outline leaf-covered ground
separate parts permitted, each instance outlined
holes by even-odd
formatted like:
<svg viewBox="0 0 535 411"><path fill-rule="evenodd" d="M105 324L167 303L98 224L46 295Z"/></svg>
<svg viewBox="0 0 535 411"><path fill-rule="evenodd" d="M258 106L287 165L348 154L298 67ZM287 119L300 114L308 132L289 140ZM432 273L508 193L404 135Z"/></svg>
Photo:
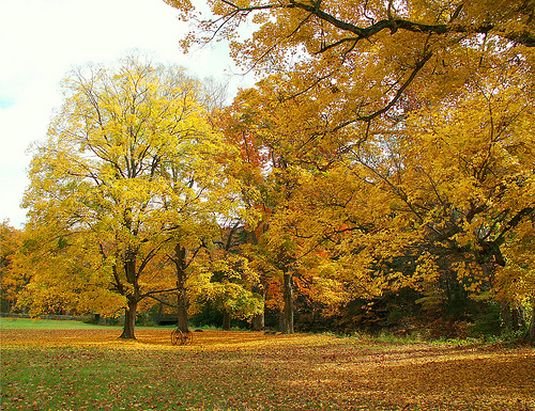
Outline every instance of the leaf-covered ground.
<svg viewBox="0 0 535 411"><path fill-rule="evenodd" d="M484 346L460 347L444 345L412 344L399 345L375 342L371 340L317 335L276 336L253 333L207 331L195 334L191 345L182 347L171 346L167 329L139 329L137 343L117 341L118 329L42 330L0 330L1 356L2 409L69 410L94 409L162 409L236 409L317 410L321 409L352 410L384 409L423 410L535 410L535 350L528 348L509 349Z"/></svg>

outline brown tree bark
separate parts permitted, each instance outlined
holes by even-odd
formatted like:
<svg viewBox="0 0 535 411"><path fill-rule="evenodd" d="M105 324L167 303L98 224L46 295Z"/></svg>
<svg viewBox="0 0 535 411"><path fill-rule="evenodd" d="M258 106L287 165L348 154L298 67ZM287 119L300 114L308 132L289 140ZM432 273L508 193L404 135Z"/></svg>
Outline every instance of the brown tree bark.
<svg viewBox="0 0 535 411"><path fill-rule="evenodd" d="M188 321L188 305L186 287L186 248L177 244L175 247L175 253L174 260L176 272L177 302L177 327L183 332L189 332Z"/></svg>
<svg viewBox="0 0 535 411"><path fill-rule="evenodd" d="M263 305L264 305L262 313L256 315L252 318L251 327L253 331L263 331L265 327L265 307L266 293L265 288L261 287L263 288L258 287L256 290L258 293L262 295L263 301Z"/></svg>
<svg viewBox="0 0 535 411"><path fill-rule="evenodd" d="M510 307L508 303L501 303L500 306L500 315L503 326L506 330L511 330L512 328L511 313Z"/></svg>
<svg viewBox="0 0 535 411"><path fill-rule="evenodd" d="M293 298L292 275L289 273L285 273L283 285L284 303L283 311L282 332L288 334L294 333L294 313Z"/></svg>
<svg viewBox="0 0 535 411"><path fill-rule="evenodd" d="M532 305L532 311L531 320L527 331L526 338L531 344L535 346L535 303L533 304Z"/></svg>
<svg viewBox="0 0 535 411"><path fill-rule="evenodd" d="M511 313L512 327L513 331L525 330L527 325L525 320L524 313L522 307L512 307L511 309Z"/></svg>
<svg viewBox="0 0 535 411"><path fill-rule="evenodd" d="M177 327L183 332L189 332L188 320L187 305L185 289L183 289L178 291L178 295L177 318Z"/></svg>
<svg viewBox="0 0 535 411"><path fill-rule="evenodd" d="M139 285L137 280L136 255L134 251L128 250L125 255L124 268L127 281L133 286L134 291L133 295L127 295L127 306L125 309L125 316L123 330L120 338L125 339L135 339L135 327L137 312L137 307L139 300Z"/></svg>
<svg viewBox="0 0 535 411"><path fill-rule="evenodd" d="M223 330L228 331L230 330L231 326L231 318L229 313L225 312L223 314Z"/></svg>
<svg viewBox="0 0 535 411"><path fill-rule="evenodd" d="M136 339L135 334L135 325L137 310L137 304L138 304L137 300L129 298L127 303L127 307L125 309L125 317L124 322L123 331L120 337L122 339Z"/></svg>
<svg viewBox="0 0 535 411"><path fill-rule="evenodd" d="M264 312L261 313L256 315L255 315L252 320L252 330L255 331L260 331L264 330L265 324Z"/></svg>

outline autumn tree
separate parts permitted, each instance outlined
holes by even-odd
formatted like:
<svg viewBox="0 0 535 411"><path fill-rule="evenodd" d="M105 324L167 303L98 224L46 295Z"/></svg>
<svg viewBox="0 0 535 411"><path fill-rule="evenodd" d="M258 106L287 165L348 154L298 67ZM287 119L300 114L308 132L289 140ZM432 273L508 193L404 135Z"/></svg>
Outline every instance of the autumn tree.
<svg viewBox="0 0 535 411"><path fill-rule="evenodd" d="M198 303L208 303L223 315L223 330L230 330L233 319L249 320L264 310L262 297L253 291L259 280L258 274L249 263L248 259L234 252L229 252L221 248L217 248L211 251L210 257L202 268L207 274L205 283L200 284L201 292L198 296Z"/></svg>
<svg viewBox="0 0 535 411"><path fill-rule="evenodd" d="M474 4L456 3L448 1L427 1L413 0L394 2L369 1L362 3L336 3L332 1L297 1L293 0L274 2L255 0L237 2L217 0L210 2L215 18L203 22L202 28L208 32L216 32L222 29L223 33L228 35L246 18L256 16L259 35L264 34L268 28L279 28L275 33L277 38L290 37L285 44L279 44L280 48L286 47L293 42L308 42L311 46L321 39L325 42L324 46L336 47L341 45L329 40L345 34L341 43L357 43L366 40L371 41L380 34L386 32L393 36L408 33L423 37L433 34L456 39L488 34L531 47L535 45L535 37L530 25L533 17L532 3L517 1L511 3L484 1ZM195 11L190 1L167 0L166 2L178 8L186 15ZM321 38L307 39L303 35L307 30L323 28ZM289 31L290 23L302 23L296 26L297 30ZM265 18L270 14L273 18L270 22ZM286 20L286 25L276 25ZM283 36L285 32L291 36Z"/></svg>
<svg viewBox="0 0 535 411"><path fill-rule="evenodd" d="M505 262L501 249L520 250L513 240L517 227L523 232L534 211L529 205L505 203L502 190L524 200L529 192L530 171L524 168L526 158L511 150L496 154L504 146L500 138L515 138L525 150L531 143L526 111L533 91L533 4L523 1L503 2L385 1L350 2L330 1L210 1L211 13L184 41L184 46L217 38L229 39L235 61L262 78L255 88L237 98L240 121L249 132L244 134L244 151L254 146L253 134L269 158L262 172L280 182L270 205L270 230L290 252L293 265L317 246L326 258L307 258L311 269L322 267L321 272L356 278L352 288L365 295L380 295L383 289L407 286L418 288L437 279L435 273L449 271L465 287L479 288L476 272L489 284ZM446 189L436 184L442 174L463 183ZM189 2L167 1L188 15L194 11ZM448 146L466 165L457 167L443 147ZM510 183L518 171L505 165L523 163L520 182ZM443 140L426 146L421 136L444 135ZM249 35L240 29L249 21ZM474 193L488 193L474 200ZM319 185L330 191L315 190ZM464 116L455 106L464 108Z"/></svg>
<svg viewBox="0 0 535 411"><path fill-rule="evenodd" d="M498 56L488 55L482 61L481 68L459 89L446 98L437 100L423 92L404 101L397 114L367 127L363 135L347 141L345 133L332 133L330 139L322 138L321 123L329 114L321 111L320 94L311 92L288 100L280 97L291 90L283 88L279 76L274 75L260 82L254 90L242 93L238 100L243 124L273 158L284 158L286 168L268 167L280 179L282 175L293 191L281 208L274 208L269 230L274 244L275 230L302 256L315 248L329 250L327 259L307 258L310 270L329 274L334 281L349 280L349 295L377 297L387 290L395 291L407 286L422 291L427 285L437 280L450 282L446 289L457 287L472 292L484 285L491 288L497 267L506 265L501 250L514 237L517 226L523 226L534 212L529 202L532 173L529 166L532 142L530 129L531 83L523 81L530 71L530 64L518 59L506 63L507 55ZM279 185L272 199L279 198L285 187ZM429 144L421 140L422 133L433 139ZM506 200L506 191L515 199L512 203ZM472 198L480 192L483 198ZM456 241L464 237L462 246ZM486 234L477 238L477 232Z"/></svg>
<svg viewBox="0 0 535 411"><path fill-rule="evenodd" d="M3 221L0 225L0 299L2 312L10 312L15 307L20 291L26 284L28 280L26 275L16 268L14 259L23 242L21 231L11 226L7 221Z"/></svg>
<svg viewBox="0 0 535 411"><path fill-rule="evenodd" d="M125 304L125 298L110 289L109 266L100 256L95 245L99 243L93 232L75 232L68 230L63 231L56 225L52 224L48 226L35 227L31 229L27 226L23 232L23 242L15 255L15 274L23 275L27 280L17 297L17 308L35 316L51 314L68 315L94 315L110 317L117 317Z"/></svg>
<svg viewBox="0 0 535 411"><path fill-rule="evenodd" d="M47 140L36 149L30 172L31 183L24 202L29 209L30 227L53 225L59 227L67 245L74 246L78 242L70 242L69 236L81 236L90 242L90 250L100 256L110 288L125 299L125 320L122 338L135 338L134 329L138 304L148 297L176 290L176 278L160 276L154 260L179 232L184 220L197 218L185 210L191 201L209 201L210 195L199 182L223 177L217 175L222 158L219 154L224 150L221 139L208 123L205 109L199 102L199 84L187 77L180 68L158 66L129 57L113 69L93 67L73 72L65 81L67 95L63 107L51 124Z"/></svg>
<svg viewBox="0 0 535 411"><path fill-rule="evenodd" d="M341 147L338 158L318 175L306 175L301 181L313 180L313 184L302 184L294 198L300 205L293 221L305 220L301 233L330 249L336 263L328 260L318 266L333 267L339 280L343 278L347 268L355 277L354 286L372 286L370 295L380 296L383 291L410 287L423 292L429 284L442 284L444 302L462 309L451 290L457 288L474 296L483 291L494 298L498 295L505 301L506 292L505 281L511 286L510 302L524 300L529 307L531 299L523 285L531 283L530 265L523 250L529 244L534 210L531 202L533 173L530 159L533 154L531 84L524 81L527 67L519 61L492 76L484 70L485 76L474 77L456 96L439 102L425 103L408 112L382 131L370 129L367 138L357 144L347 144ZM496 282L497 273L504 275L500 281Z"/></svg>
<svg viewBox="0 0 535 411"><path fill-rule="evenodd" d="M531 165L534 147L532 126L533 120L530 84L524 82L522 66L513 66L494 77L474 78L457 100L444 102L438 111L429 112L427 108L411 115L408 122L407 135L399 142L398 159L403 168L388 176L383 171L377 174L388 184L409 213L439 267L456 273L455 278L472 294L482 291L496 292L496 273L509 265L515 266L523 260L521 246L516 257L511 248L506 258L504 251L512 244L529 241L524 232L533 218L533 171ZM526 277L519 272L517 280L524 281Z"/></svg>
<svg viewBox="0 0 535 411"><path fill-rule="evenodd" d="M184 332L188 332L188 309L190 297L188 291L188 283L193 273L191 266L197 257L206 252L207 246L219 237L219 220L236 213L240 206L239 198L236 194L237 186L234 178L230 172L239 160L233 145L226 143L218 133L211 136L202 136L202 140L195 141L194 152L184 156L179 163L164 164L161 169L161 177L166 180L170 188L163 196L162 206L167 212L162 234L167 243L163 248L167 257L174 267L176 282L177 312L178 327ZM204 120L208 122L211 118L206 111Z"/></svg>
<svg viewBox="0 0 535 411"><path fill-rule="evenodd" d="M186 48L194 42L205 42L215 38L229 40L235 61L247 69L256 71L260 77L276 73L281 74L281 100L315 94L315 104L325 116L318 138L329 138L332 133L345 131L346 138L364 134L367 125L381 120L397 109L411 91L425 88L436 98L452 93L457 85L463 84L480 65L477 58L468 65L461 63L472 54L480 55L508 49L513 54L526 55L535 38L532 27L533 5L522 0L512 2L494 1L463 2L410 0L400 1L281 1L273 2L258 0L239 2L217 0L209 3L213 15L206 15L183 42ZM181 10L185 19L198 12L189 1L166 1ZM250 22L245 32L240 29Z"/></svg>
<svg viewBox="0 0 535 411"><path fill-rule="evenodd" d="M310 135L310 129L298 121L291 121L298 104L292 101L282 105L277 98L277 76L258 84L254 90L246 90L239 94L234 103L225 112L226 120L222 127L226 137L240 147L243 163L238 175L242 185L242 200L249 209L249 219L244 225L248 245L243 250L256 267L263 273L263 291L266 292L269 284L276 278L280 279L283 299L280 303L282 329L286 332L293 332L294 275L300 258L309 252L305 246L300 247L294 232L297 228L292 219L293 212L299 213L299 205L294 199L294 193L304 181L302 171L296 164L304 156L295 150L298 141L305 141Z"/></svg>
<svg viewBox="0 0 535 411"><path fill-rule="evenodd" d="M535 307L533 291L535 288L535 264L533 250L535 239L533 223L533 219L524 219L524 221L518 224L513 235L510 235L507 242L501 247L501 251L506 259L507 263L504 267L497 267L493 289L496 300L522 312L531 311L530 315L525 315L523 320L529 321L526 328L526 338L532 342L535 342ZM513 328L523 324L512 324Z"/></svg>

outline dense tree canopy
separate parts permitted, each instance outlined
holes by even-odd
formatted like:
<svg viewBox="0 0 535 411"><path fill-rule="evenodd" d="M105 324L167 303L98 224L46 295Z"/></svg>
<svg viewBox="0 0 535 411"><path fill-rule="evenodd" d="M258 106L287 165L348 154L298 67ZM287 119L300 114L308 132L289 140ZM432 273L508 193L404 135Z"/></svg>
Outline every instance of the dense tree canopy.
<svg viewBox="0 0 535 411"><path fill-rule="evenodd" d="M229 106L221 108L219 91L188 78L180 69L155 66L130 58L114 69L93 68L76 72L66 79L66 101L51 125L47 142L36 148L25 201L30 218L17 261L19 277L26 279L12 295L35 313L58 310L110 313L125 308L124 338L133 338L136 312L150 308L148 300L177 306L179 329L188 332L188 313L218 310L227 329L234 318L263 324L264 314L278 313L280 329L290 334L306 313L308 320L362 318L375 309L375 317L431 313L437 318L472 321L477 314L499 304L502 322L520 313L516 326L531 318L531 334L535 336L533 244L534 238L534 141L533 4L532 0L458 2L437 0L363 1L243 1L211 0L201 16L189 1L170 1L191 23L201 21L183 41L184 48L215 39L229 40L235 61L258 76L256 86L240 91Z"/></svg>
<svg viewBox="0 0 535 411"><path fill-rule="evenodd" d="M176 289L173 278L162 275L160 253L168 244L184 236L188 224L198 224L199 213L215 222L216 212L225 212L224 206L229 204L218 191L229 182L224 177L225 162L233 153L209 124L206 111L200 103L201 90L199 85L186 77L180 69L153 66L134 59L129 59L116 69L90 68L87 73L79 70L66 80L68 95L62 110L51 124L48 141L37 149L30 172L31 182L25 201L30 210L30 226L43 230L48 240L61 241L63 248L77 254L85 243L84 255L100 257L100 270L112 289L126 300L125 338L133 338L135 317L138 303L145 298L155 294Z"/></svg>
<svg viewBox="0 0 535 411"><path fill-rule="evenodd" d="M533 119L530 109L533 103L533 3L523 2L388 1L384 2L264 1L214 1L209 2L211 11L184 42L185 46L218 38L230 40L235 61L261 78L255 89L241 92L231 109L236 123L226 133L242 132L242 149L249 158L264 163L260 168L276 188L270 202L269 245L282 244L296 272L319 273L352 291L345 295L375 297L407 286L428 293L437 287L445 293L439 299L451 299L450 291L459 285L470 293L496 291L496 275L519 263L528 270L521 275L531 277L522 252L515 258L510 247L528 230L532 237ZM196 11L188 2L169 2L189 16Z"/></svg>
<svg viewBox="0 0 535 411"><path fill-rule="evenodd" d="M215 0L209 2L213 15L205 17L203 23L192 32L185 42L186 46L193 41L206 41L216 37L230 39L235 60L246 68L262 73L281 73L280 98L285 99L309 93L320 93L319 104L324 115L323 132L355 127L356 123L367 122L382 116L406 101L408 92L416 90L421 94L425 85L427 97L439 98L451 93L477 70L484 66L491 68L496 66L480 59L499 53L504 61L510 61L520 54L530 62L532 55L528 48L534 46L532 24L534 7L531 1L489 1L467 2L410 0L404 1L365 1L361 2L339 1L242 1L238 2ZM188 16L195 12L188 1L169 1ZM246 28L252 35L246 37L240 29L247 22L253 23Z"/></svg>

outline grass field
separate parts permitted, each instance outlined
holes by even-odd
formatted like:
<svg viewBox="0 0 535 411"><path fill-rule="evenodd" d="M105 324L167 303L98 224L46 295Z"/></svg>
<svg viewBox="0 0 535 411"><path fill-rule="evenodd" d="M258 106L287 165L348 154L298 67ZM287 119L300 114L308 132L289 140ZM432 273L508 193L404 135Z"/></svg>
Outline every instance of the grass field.
<svg viewBox="0 0 535 411"><path fill-rule="evenodd" d="M42 329L63 329L67 330L82 329L95 329L110 328L107 326L101 326L85 323L81 321L69 320L52 320L40 319L18 318L12 318L0 317L0 330L10 330L31 329L35 330Z"/></svg>
<svg viewBox="0 0 535 411"><path fill-rule="evenodd" d="M70 410L91 409L118 410L261 409L284 410L356 409L419 410L535 410L535 351L528 347L511 349L487 346L467 346L383 343L366 338L340 338L324 335L265 335L261 333L208 331L195 333L191 345L179 347L170 345L168 329L139 329L137 342L122 342L117 340L120 329L71 324L72 329L52 329L16 327L0 323L2 403L0 409ZM57 327L66 327L62 320Z"/></svg>

